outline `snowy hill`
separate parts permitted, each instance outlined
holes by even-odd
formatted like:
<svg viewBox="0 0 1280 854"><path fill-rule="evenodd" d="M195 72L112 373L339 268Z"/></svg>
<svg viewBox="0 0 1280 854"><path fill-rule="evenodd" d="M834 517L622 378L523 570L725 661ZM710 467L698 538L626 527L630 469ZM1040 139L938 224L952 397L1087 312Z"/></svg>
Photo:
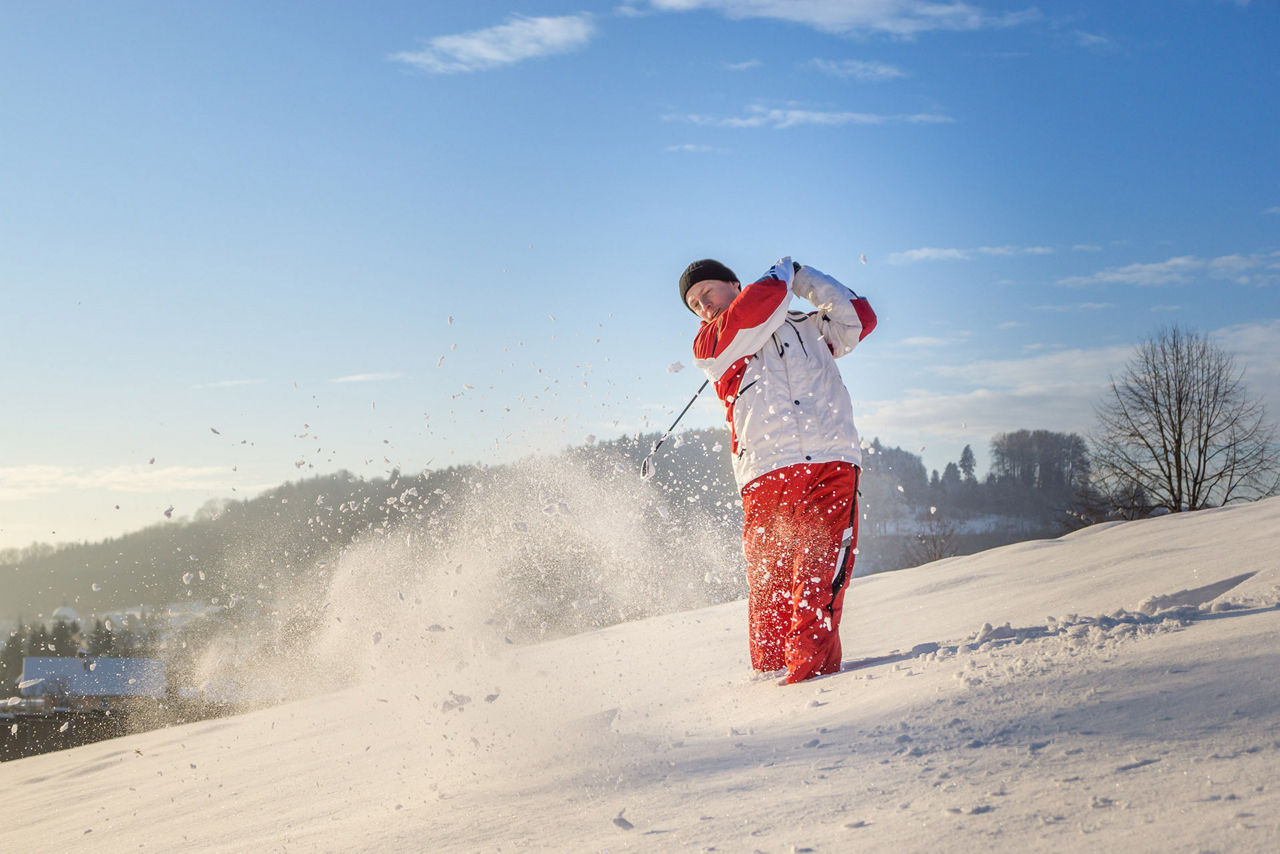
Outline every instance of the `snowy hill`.
<svg viewBox="0 0 1280 854"><path fill-rule="evenodd" d="M0 824L0 850L401 851L445 850L1000 851L1049 850L1280 851L1280 498L1243 506L1090 528L1053 541L1037 541L853 582L846 604L845 661L901 650L916 652L789 688L751 677L746 663L745 608L741 602L635 622L535 646L470 649L465 642L429 647L391 667L375 661L359 686L244 716L163 730L0 765L5 818Z"/></svg>

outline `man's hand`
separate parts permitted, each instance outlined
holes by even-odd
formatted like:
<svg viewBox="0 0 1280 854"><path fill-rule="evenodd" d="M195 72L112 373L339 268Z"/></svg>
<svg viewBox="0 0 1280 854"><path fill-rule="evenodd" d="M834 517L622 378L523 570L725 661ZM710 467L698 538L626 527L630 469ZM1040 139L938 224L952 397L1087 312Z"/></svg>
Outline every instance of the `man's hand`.
<svg viewBox="0 0 1280 854"><path fill-rule="evenodd" d="M784 282L790 287L794 274L793 263L789 256L781 259L772 266L759 280L772 278Z"/></svg>

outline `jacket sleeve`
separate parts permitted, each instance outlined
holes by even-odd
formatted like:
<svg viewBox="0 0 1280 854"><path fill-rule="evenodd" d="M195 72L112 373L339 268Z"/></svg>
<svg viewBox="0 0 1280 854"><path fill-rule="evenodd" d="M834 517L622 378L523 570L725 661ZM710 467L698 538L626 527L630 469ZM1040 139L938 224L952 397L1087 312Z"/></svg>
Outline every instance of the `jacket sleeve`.
<svg viewBox="0 0 1280 854"><path fill-rule="evenodd" d="M851 352L861 340L873 331L877 322L876 316L867 300L857 296L848 288L833 278L809 266L802 266L794 277L793 288L794 293L810 302L818 309L814 314L820 325L821 333L832 353L837 358Z"/></svg>
<svg viewBox="0 0 1280 854"><path fill-rule="evenodd" d="M760 279L744 287L732 304L715 320L702 324L694 343L695 364L713 382L718 382L737 362L759 351L786 319L791 297L792 264L789 258L784 258Z"/></svg>

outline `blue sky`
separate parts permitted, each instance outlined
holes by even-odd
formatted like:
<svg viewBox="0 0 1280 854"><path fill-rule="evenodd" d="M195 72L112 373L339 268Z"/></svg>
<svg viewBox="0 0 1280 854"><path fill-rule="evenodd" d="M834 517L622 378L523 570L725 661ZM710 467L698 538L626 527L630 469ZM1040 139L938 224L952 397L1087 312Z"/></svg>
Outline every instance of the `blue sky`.
<svg viewBox="0 0 1280 854"><path fill-rule="evenodd" d="M657 0L595 5L548 3L52 3L10 7L1 35L0 282L5 298L0 436L0 547L99 538L193 512L211 497L247 497L277 482L346 468L366 476L476 461L501 462L668 424L700 383L688 353L696 322L679 303L675 280L690 259L713 255L750 279L786 254L831 273L871 299L882 325L843 365L862 434L915 450L937 469L972 443L982 466L992 433L1023 428L1088 431L1094 404L1135 343L1165 323L1208 330L1237 355L1252 388L1280 413L1280 62L1280 9L1274 3L1209 0L1044 4L829 0ZM691 411L688 427L722 422L715 400Z"/></svg>

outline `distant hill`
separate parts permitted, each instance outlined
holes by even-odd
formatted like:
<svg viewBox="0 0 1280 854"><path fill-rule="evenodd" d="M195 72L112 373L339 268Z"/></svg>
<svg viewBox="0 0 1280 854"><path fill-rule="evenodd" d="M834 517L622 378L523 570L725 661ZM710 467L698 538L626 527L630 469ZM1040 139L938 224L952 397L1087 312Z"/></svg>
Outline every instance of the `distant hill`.
<svg viewBox="0 0 1280 854"><path fill-rule="evenodd" d="M554 457L499 466L469 465L411 474L395 472L388 478L361 479L345 471L284 484L248 500L211 502L191 518L164 522L124 536L99 542L30 549L26 560L0 564L0 615L32 622L47 621L58 605L69 605L82 615L106 613L140 605L155 608L190 599L270 603L284 596L306 577L322 577L356 543L418 528L442 542L465 540L472 532L448 528L460 505L482 503L497 525L528 527L527 512L543 517L574 501L563 484L556 495L538 487L557 466L614 489L618 500L637 490L639 464L657 436L651 435L567 449ZM733 526L733 479L725 455L713 453L719 431L685 433L666 442L657 475L644 486L645 500L627 509L652 526L675 533L702 522L708 513ZM503 484L519 485L525 503L513 507L514 493ZM603 509L578 506L579 513Z"/></svg>
<svg viewBox="0 0 1280 854"><path fill-rule="evenodd" d="M99 542L33 549L25 560L0 564L0 616L38 622L64 604L87 616L142 605L153 609L184 600L273 602L305 577L320 578L355 542L420 527L442 544L468 538L472 532L449 529L458 502L479 502L491 508L490 520L501 526L504 514L516 526L532 507L536 519L558 511L538 503L572 505L579 490L570 477L553 486L549 472L578 473L606 491L595 497L603 504L635 516L626 526L666 534L647 543L680 565L679 534L696 528L703 537L712 532L722 541L713 550L727 563L736 563L741 512L721 428L675 434L659 450L655 477L641 485L638 466L659 434L650 434L569 448L557 455L498 466L472 465L372 479L358 478L345 471L283 484L249 500L210 502L191 518L164 522L127 535ZM857 574L899 569L940 555L919 553L919 539L932 530L935 546L950 554L968 553L1029 537L1056 535L1066 530L1060 509L1019 498L1016 490L991 483L930 481L919 456L873 441L866 450L861 488L862 525ZM690 578L703 578L707 568L689 564ZM933 522L940 511L947 521L940 535ZM602 512L603 507L576 507L574 513ZM602 556L577 555L579 566ZM716 565L717 576L732 576L727 566ZM542 550L554 548L554 541L538 541Z"/></svg>
<svg viewBox="0 0 1280 854"><path fill-rule="evenodd" d="M104 542L35 551L21 563L0 566L0 614L24 619L25 648L45 646L41 653L73 654L78 644L163 658L173 687L187 696L265 701L350 683L362 666L357 636L376 646L399 646L425 635L456 636L477 647L529 643L740 599L746 594L741 547L742 514L722 428L676 434L661 447L652 479L638 476L658 433L593 443L504 465L471 465L365 480L343 472L286 483L249 500L210 503L190 519L172 521ZM919 456L874 440L865 447L857 576L886 571L1065 531L1051 493L1010 478L943 475L928 476ZM80 635L59 627L51 612L65 605L80 615Z"/></svg>

